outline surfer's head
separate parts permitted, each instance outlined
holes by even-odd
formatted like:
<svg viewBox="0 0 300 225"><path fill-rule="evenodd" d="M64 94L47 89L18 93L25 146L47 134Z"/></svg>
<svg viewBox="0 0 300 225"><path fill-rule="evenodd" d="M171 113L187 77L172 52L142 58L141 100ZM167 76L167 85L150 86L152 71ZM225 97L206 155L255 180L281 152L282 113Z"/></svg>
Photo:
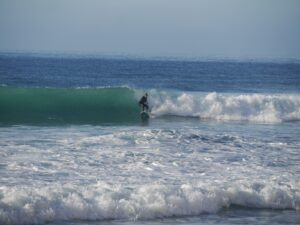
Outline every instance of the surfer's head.
<svg viewBox="0 0 300 225"><path fill-rule="evenodd" d="M148 95L148 93L145 93L146 98Z"/></svg>

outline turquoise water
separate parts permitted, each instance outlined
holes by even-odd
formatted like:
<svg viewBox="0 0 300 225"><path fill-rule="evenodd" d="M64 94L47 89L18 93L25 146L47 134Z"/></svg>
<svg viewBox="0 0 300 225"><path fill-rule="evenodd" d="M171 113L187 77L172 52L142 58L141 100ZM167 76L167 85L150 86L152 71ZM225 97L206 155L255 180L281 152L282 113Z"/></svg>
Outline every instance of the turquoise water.
<svg viewBox="0 0 300 225"><path fill-rule="evenodd" d="M300 135L300 123L299 64L289 63L150 61L52 57L2 56L0 58L0 155L0 224L49 224L54 225L112 224L300 224ZM151 117L147 123L140 121L137 101L146 90L149 94Z"/></svg>

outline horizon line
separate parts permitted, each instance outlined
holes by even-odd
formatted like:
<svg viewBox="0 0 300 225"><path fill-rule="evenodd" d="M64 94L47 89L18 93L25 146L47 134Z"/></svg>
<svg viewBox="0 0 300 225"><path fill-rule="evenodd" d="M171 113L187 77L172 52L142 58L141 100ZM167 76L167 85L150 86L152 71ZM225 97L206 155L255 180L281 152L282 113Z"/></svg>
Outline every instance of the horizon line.
<svg viewBox="0 0 300 225"><path fill-rule="evenodd" d="M98 52L76 51L48 51L12 50L0 50L0 55L15 56L28 56L44 58L59 58L57 57L66 58L91 58L125 60L134 60L157 61L175 61L198 62L236 62L271 63L300 63L300 57L265 57L239 56L234 57L224 56L181 56L155 55L139 54L117 53L102 53Z"/></svg>

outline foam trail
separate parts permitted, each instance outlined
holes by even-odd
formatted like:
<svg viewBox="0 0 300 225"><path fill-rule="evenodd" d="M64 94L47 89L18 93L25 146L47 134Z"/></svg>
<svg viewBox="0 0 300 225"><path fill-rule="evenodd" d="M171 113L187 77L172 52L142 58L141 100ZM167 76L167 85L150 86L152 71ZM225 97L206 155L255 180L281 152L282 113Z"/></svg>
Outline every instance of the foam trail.
<svg viewBox="0 0 300 225"><path fill-rule="evenodd" d="M204 119L222 120L263 122L272 123L276 123L286 121L296 121L300 120L300 95L282 94L283 95L267 94L221 94L213 92L213 93L204 94L196 93L180 93L176 95L168 95L160 93L153 93L153 100L152 98L153 106L152 113L156 116L172 115L179 116L184 116L197 117Z"/></svg>

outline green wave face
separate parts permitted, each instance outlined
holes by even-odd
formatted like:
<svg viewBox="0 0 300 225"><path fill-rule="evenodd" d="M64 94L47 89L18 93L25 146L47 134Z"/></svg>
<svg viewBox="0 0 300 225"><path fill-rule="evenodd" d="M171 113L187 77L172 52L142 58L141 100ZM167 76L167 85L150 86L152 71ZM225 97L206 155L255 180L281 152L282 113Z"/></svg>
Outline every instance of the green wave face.
<svg viewBox="0 0 300 225"><path fill-rule="evenodd" d="M139 113L139 108L134 95L134 90L125 87L107 88L93 88L71 89L37 88L0 87L0 124L5 125L28 124L38 125L39 124L99 124L122 123L135 123L140 120Z"/></svg>

